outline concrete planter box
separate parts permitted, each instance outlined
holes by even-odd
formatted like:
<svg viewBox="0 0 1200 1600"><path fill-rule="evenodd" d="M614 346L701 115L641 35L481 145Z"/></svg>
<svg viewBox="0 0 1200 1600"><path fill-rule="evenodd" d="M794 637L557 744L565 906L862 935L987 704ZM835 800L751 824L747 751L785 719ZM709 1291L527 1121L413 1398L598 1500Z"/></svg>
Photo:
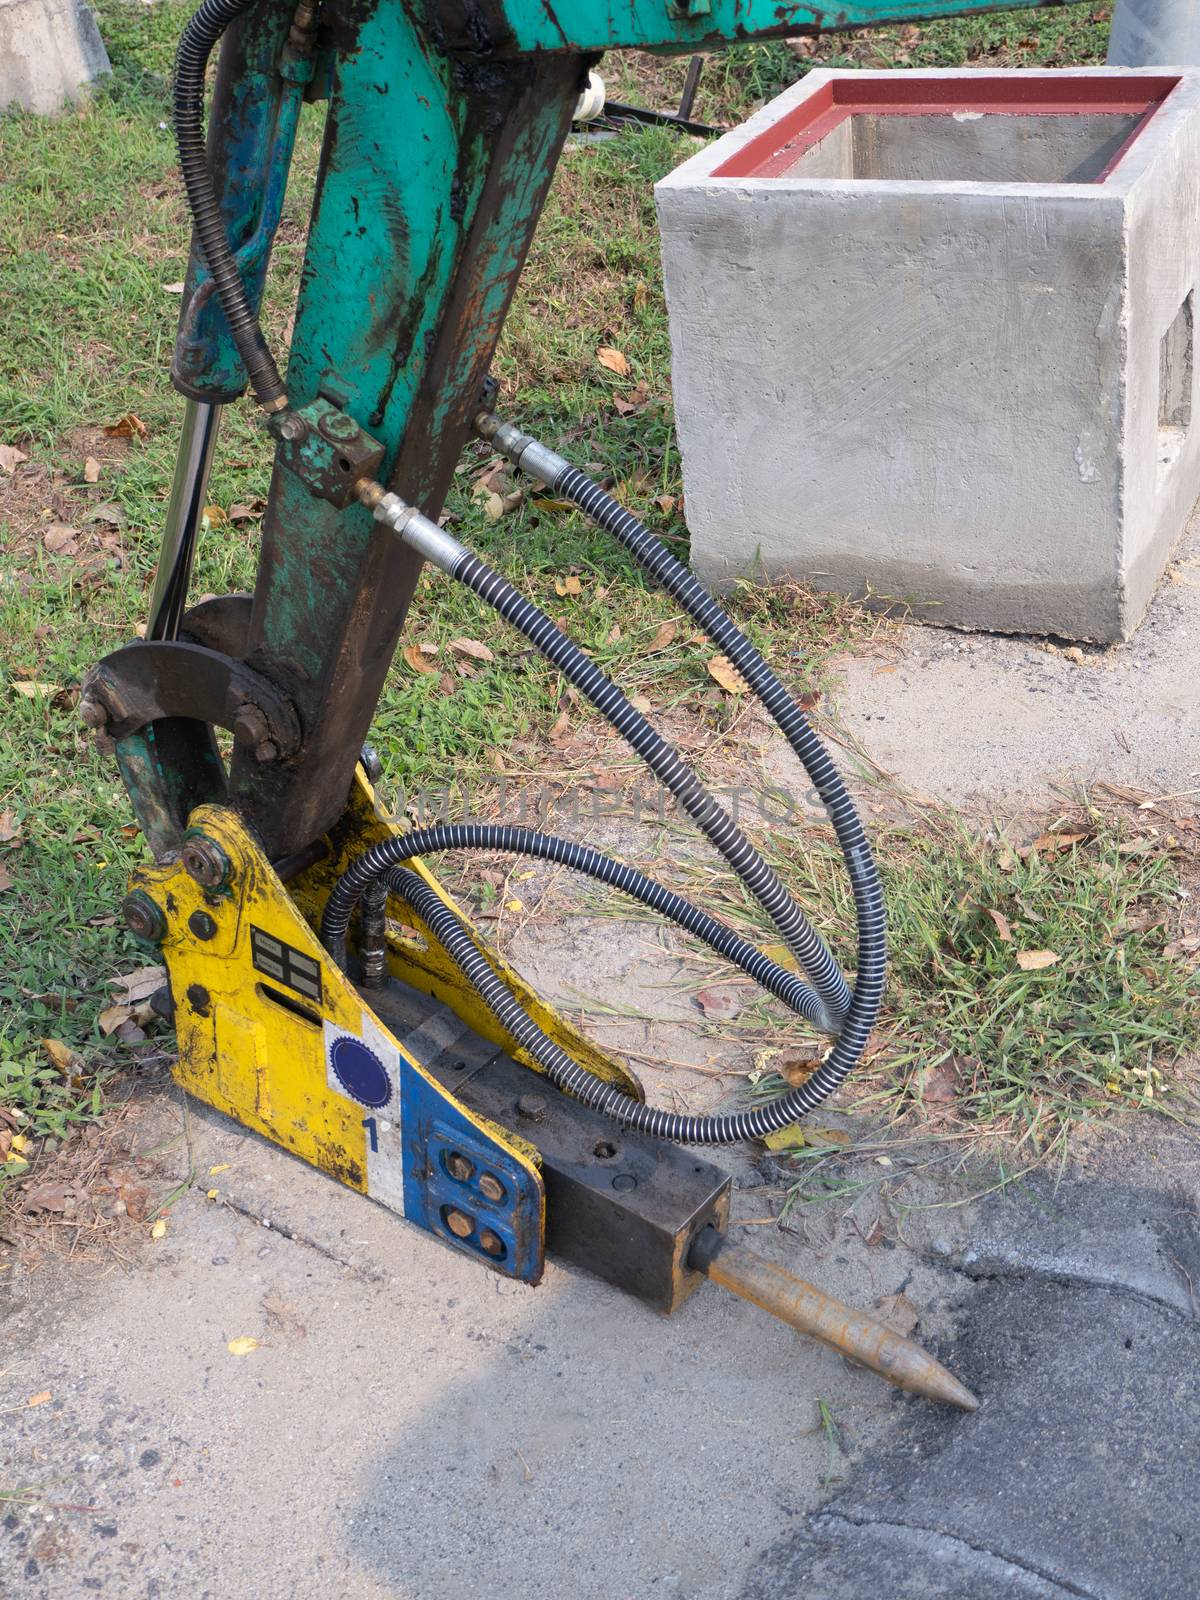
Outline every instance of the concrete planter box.
<svg viewBox="0 0 1200 1600"><path fill-rule="evenodd" d="M720 587L740 575L796 578L828 589L907 602L917 615L949 625L1115 641L1136 628L1200 488L1200 429L1192 354L1200 260L1200 73L1097 69L1049 74L1021 72L814 73L659 183L657 192L673 352L673 382L695 571Z"/></svg>

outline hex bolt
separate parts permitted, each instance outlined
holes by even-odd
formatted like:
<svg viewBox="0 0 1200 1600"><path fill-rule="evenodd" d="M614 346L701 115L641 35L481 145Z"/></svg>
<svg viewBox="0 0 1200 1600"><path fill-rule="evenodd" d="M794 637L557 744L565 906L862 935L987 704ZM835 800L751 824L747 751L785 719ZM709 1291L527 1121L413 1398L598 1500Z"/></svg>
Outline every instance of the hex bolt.
<svg viewBox="0 0 1200 1600"><path fill-rule="evenodd" d="M453 1152L447 1155L445 1163L446 1169L450 1176L457 1181L466 1183L470 1181L475 1171L474 1165L466 1156L459 1152Z"/></svg>
<svg viewBox="0 0 1200 1600"><path fill-rule="evenodd" d="M91 729L102 729L109 720L108 710L104 703L94 691L88 689L81 697L78 708L78 714L84 725Z"/></svg>
<svg viewBox="0 0 1200 1600"><path fill-rule="evenodd" d="M202 834L194 834L185 838L181 855L181 861L184 869L195 882L205 889L216 890L223 888L228 881L233 866L226 853L218 843Z"/></svg>
<svg viewBox="0 0 1200 1600"><path fill-rule="evenodd" d="M255 747L254 753L256 761L260 763L274 762L278 757L279 753L277 745L269 738L258 743Z"/></svg>
<svg viewBox="0 0 1200 1600"><path fill-rule="evenodd" d="M483 1251L493 1257L501 1257L505 1251L505 1247L500 1237L490 1229L484 1229L480 1234L480 1245Z"/></svg>
<svg viewBox="0 0 1200 1600"><path fill-rule="evenodd" d="M122 913L127 926L136 937L151 942L160 942L167 932L166 917L161 909L145 891L138 889L127 895L122 903Z"/></svg>
<svg viewBox="0 0 1200 1600"><path fill-rule="evenodd" d="M479 1190L484 1197L493 1202L503 1201L506 1192L503 1183L493 1174L485 1171L479 1178Z"/></svg>
<svg viewBox="0 0 1200 1600"><path fill-rule="evenodd" d="M214 919L205 911L197 910L192 913L188 920L188 928L196 938L207 941L214 937L217 931L217 925Z"/></svg>
<svg viewBox="0 0 1200 1600"><path fill-rule="evenodd" d="M469 1237L474 1230L473 1220L466 1214L456 1209L450 1209L445 1216L445 1221L448 1228L456 1237L463 1239Z"/></svg>
<svg viewBox="0 0 1200 1600"><path fill-rule="evenodd" d="M544 1120L546 1113L546 1101L540 1095L529 1094L520 1096L516 1103L516 1111L519 1116L526 1120L537 1122Z"/></svg>
<svg viewBox="0 0 1200 1600"><path fill-rule="evenodd" d="M298 443L307 437L308 427L305 419L297 413L289 413L278 422L276 430L280 438L291 443Z"/></svg>

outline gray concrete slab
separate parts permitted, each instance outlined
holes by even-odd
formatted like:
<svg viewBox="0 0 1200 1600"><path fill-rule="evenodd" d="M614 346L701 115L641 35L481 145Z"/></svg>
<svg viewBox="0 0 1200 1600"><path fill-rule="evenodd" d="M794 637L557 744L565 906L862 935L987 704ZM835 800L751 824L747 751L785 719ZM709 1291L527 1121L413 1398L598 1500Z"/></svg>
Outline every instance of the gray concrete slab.
<svg viewBox="0 0 1200 1600"><path fill-rule="evenodd" d="M3 1485L33 1488L45 1507L10 1506L0 1542L5 1599L56 1600L86 1596L285 1600L316 1583L350 1599L458 1600L484 1592L503 1600L540 1592L595 1600L664 1595L726 1600L758 1554L820 1499L831 1464L815 1401L833 1406L850 1441L866 1444L907 1400L710 1285L669 1322L584 1275L551 1267L537 1290L508 1283L215 1115L192 1112L188 1122L197 1186L172 1209L168 1237L99 1277L17 1272L0 1338L0 1406L8 1409L0 1465ZM811 1249L770 1229L745 1229L747 1239L863 1305L904 1285L933 1319L950 1275L897 1251L817 1262ZM161 1141L170 1096L155 1106L144 1142ZM230 1355L227 1341L248 1335L263 1341L249 1356ZM738 1197L746 1216L767 1211L757 1190ZM53 1398L31 1409L24 1401L48 1390Z"/></svg>
<svg viewBox="0 0 1200 1600"><path fill-rule="evenodd" d="M1139 632L1128 645L1082 654L1082 661L1048 651L1036 641L907 625L875 650L838 663L839 684L831 699L831 711L877 763L908 787L941 802L999 811L1031 804L1054 804L1054 797L1100 780L1166 795L1200 790L1200 519L1195 518Z"/></svg>

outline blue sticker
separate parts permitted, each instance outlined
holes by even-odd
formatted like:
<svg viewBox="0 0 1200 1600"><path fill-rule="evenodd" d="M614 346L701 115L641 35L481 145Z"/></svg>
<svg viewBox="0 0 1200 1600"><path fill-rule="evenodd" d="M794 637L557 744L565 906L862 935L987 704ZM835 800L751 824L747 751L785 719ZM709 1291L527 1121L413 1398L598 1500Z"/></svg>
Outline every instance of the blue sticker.
<svg viewBox="0 0 1200 1600"><path fill-rule="evenodd" d="M358 1039L343 1034L332 1043L329 1053L330 1064L337 1079L348 1095L363 1105L380 1109L388 1104L392 1096L391 1080L383 1064L372 1050Z"/></svg>

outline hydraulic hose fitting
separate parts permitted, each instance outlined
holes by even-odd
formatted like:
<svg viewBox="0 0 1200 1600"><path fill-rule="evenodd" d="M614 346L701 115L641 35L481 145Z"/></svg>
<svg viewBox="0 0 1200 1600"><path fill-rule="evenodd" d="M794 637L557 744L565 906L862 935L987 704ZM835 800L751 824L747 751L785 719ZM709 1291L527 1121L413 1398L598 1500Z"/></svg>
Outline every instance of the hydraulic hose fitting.
<svg viewBox="0 0 1200 1600"><path fill-rule="evenodd" d="M474 430L513 462L521 471L553 488L557 480L570 466L567 460L535 439L486 411L480 411L474 419Z"/></svg>
<svg viewBox="0 0 1200 1600"><path fill-rule="evenodd" d="M371 511L374 518L395 532L402 542L441 570L453 575L458 566L470 553L459 541L393 492L388 491L375 480L364 480L356 487L357 499Z"/></svg>

